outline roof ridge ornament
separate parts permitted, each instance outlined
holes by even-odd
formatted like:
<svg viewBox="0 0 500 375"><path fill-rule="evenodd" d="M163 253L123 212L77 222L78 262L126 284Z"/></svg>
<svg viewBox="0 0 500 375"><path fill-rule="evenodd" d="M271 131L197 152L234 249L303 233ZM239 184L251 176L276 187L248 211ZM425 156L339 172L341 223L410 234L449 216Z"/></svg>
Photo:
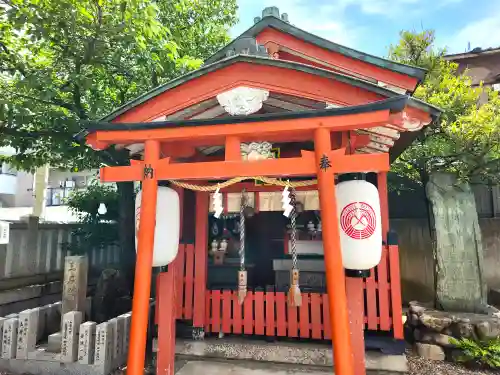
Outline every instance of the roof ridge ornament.
<svg viewBox="0 0 500 375"><path fill-rule="evenodd" d="M242 86L240 86L224 92L217 95L217 100L227 113L234 116L237 115L249 115L259 111L262 107L263 102L267 100L269 96L269 91L257 88Z"/></svg>
<svg viewBox="0 0 500 375"><path fill-rule="evenodd" d="M256 39L252 37L242 37L237 39L232 43L232 47L226 51L226 57L229 57L237 55L251 55L264 57L268 57L268 53L266 47L262 45L259 45Z"/></svg>
<svg viewBox="0 0 500 375"><path fill-rule="evenodd" d="M262 14L262 19L266 17L274 17L280 19L285 22L289 23L288 13L282 13L280 17L280 12L278 7L274 6L270 6L272 7L267 7L263 9ZM254 23L260 22L261 18L259 17L255 17L254 19Z"/></svg>

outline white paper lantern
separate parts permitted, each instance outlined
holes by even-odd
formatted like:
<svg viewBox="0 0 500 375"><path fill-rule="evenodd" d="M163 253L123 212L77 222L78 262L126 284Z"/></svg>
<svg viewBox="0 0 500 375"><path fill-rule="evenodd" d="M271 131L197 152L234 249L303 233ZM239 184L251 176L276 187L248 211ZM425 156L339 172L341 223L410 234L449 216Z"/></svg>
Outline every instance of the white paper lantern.
<svg viewBox="0 0 500 375"><path fill-rule="evenodd" d="M372 184L366 181L360 180L352 180L339 183L336 188L338 214L342 256L344 268L348 270L358 270L363 271L368 270L378 265L381 259L382 247L381 212L379 195L376 187Z"/></svg>
<svg viewBox="0 0 500 375"><path fill-rule="evenodd" d="M171 263L175 258L177 254L179 245L180 219L180 206L179 197L176 191L170 188L160 186L158 190L156 213L156 221L154 245L153 256L153 267L165 266ZM142 189L137 195L135 205L136 223L135 227L136 245L137 252L137 238L139 227L140 210L142 194Z"/></svg>

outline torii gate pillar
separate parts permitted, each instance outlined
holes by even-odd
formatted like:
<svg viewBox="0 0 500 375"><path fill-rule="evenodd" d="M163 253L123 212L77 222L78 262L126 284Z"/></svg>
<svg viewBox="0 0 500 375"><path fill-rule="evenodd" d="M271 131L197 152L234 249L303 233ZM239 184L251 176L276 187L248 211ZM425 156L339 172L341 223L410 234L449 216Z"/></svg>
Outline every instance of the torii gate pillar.
<svg viewBox="0 0 500 375"><path fill-rule="evenodd" d="M145 169L142 184L142 199L140 213L140 217L134 287L134 294L132 308L132 317L129 346L129 353L127 367L127 373L132 374L141 374L144 372L145 354L144 348L146 347L147 333L145 329L148 325L149 312L149 303L151 286L154 240L156 221L157 192L158 181L155 169L151 169L148 174ZM145 168L150 165L154 166L160 158L160 142L156 140L145 140L144 163Z"/></svg>
<svg viewBox="0 0 500 375"><path fill-rule="evenodd" d="M344 375L355 375L354 368L349 319L347 306L346 287L341 251L339 227L337 220L337 210L335 190L335 177L328 157L332 150L331 146L330 131L324 128L315 129L314 144L317 168L318 188L320 203L322 223L325 269L331 322L334 360L336 373Z"/></svg>

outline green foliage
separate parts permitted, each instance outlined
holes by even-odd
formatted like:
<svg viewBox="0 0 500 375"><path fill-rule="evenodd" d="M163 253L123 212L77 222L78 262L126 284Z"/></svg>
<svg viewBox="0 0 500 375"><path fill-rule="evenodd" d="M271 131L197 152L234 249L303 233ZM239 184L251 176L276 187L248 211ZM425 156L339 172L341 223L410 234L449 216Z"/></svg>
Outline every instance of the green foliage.
<svg viewBox="0 0 500 375"><path fill-rule="evenodd" d="M453 338L450 342L463 352L462 356L458 358L460 362L476 364L489 367L493 369L500 369L500 339L498 338L493 340L482 342L478 342L465 338L458 340Z"/></svg>
<svg viewBox="0 0 500 375"><path fill-rule="evenodd" d="M117 222L119 217L118 194L115 187L111 185L103 185L95 182L86 189L81 191L74 192L65 202L69 207L79 218L80 225L72 231L73 240L69 246L72 253L79 254L83 254L91 249L110 246L117 245L119 239L118 226ZM98 208L101 203L105 203L107 211L103 216L98 213Z"/></svg>
<svg viewBox="0 0 500 375"><path fill-rule="evenodd" d="M8 162L22 169L29 170L47 163L54 167L85 169L111 163L113 159L122 164L126 159L125 155L113 152L96 152L73 140L73 135L79 132L79 121L99 118L129 100L178 75L199 67L203 60L227 42L229 29L236 21L236 0L178 0L166 1L144 0L0 0L0 146L10 145L20 151Z"/></svg>
<svg viewBox="0 0 500 375"><path fill-rule="evenodd" d="M392 170L399 175L422 182L422 176L437 171L445 171L455 173L461 180L500 181L500 100L498 93L480 86L474 87L469 76L457 72L458 65L443 58L445 51L436 49L434 45L435 38L433 32L425 31L418 33L404 31L398 44L390 47L389 58L401 62L430 69L427 78L415 91L414 96L442 109L443 113L437 124L428 127L421 132L416 141L394 162Z"/></svg>

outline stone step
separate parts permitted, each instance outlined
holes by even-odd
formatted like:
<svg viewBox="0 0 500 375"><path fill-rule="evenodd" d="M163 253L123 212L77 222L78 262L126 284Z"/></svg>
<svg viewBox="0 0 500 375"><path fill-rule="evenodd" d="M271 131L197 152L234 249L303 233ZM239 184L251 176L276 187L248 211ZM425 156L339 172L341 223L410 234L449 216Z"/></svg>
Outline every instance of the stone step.
<svg viewBox="0 0 500 375"><path fill-rule="evenodd" d="M233 337L220 339L208 338L202 341L196 341L185 339L176 339L176 355L193 360L206 358L207 359L252 361L301 366L313 366L319 368L327 368L331 370L333 366L333 357L331 347L326 344L319 344L300 342L277 342L271 343L261 340L251 340ZM408 369L406 355L385 355L378 352L366 351L366 367L369 372L386 372L392 374L406 373ZM153 345L153 350L156 350L156 339Z"/></svg>

